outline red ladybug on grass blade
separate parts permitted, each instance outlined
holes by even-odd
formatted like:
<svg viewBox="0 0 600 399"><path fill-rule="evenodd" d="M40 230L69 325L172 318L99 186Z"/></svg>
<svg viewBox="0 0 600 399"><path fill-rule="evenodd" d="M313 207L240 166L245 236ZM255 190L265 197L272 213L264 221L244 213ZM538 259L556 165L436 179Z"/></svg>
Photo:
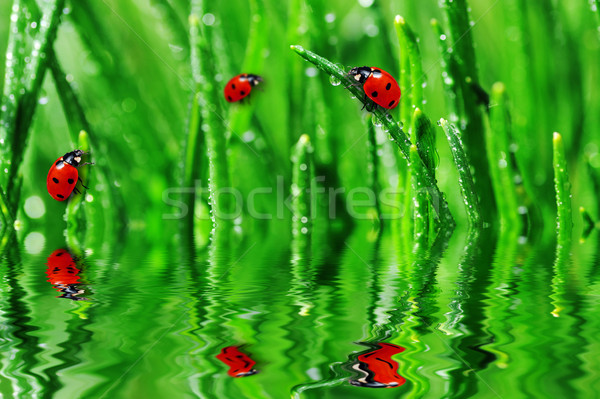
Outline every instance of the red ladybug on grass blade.
<svg viewBox="0 0 600 399"><path fill-rule="evenodd" d="M246 73L235 76L231 79L227 84L224 89L224 93L225 99L229 102L236 102L241 100L249 95L253 87L259 84L263 80L260 76L251 74L244 74Z"/></svg>
<svg viewBox="0 0 600 399"><path fill-rule="evenodd" d="M77 167L80 166L82 156L84 152L80 150L75 150L64 155L57 159L50 169L47 178L47 188L50 195L57 201L64 201L70 196L73 191L79 194L79 190L76 187L77 181L82 181L79 177ZM81 165L91 164L89 162ZM89 187L82 186L87 189Z"/></svg>
<svg viewBox="0 0 600 399"><path fill-rule="evenodd" d="M398 105L401 95L401 91L398 84L394 78L388 73L380 68L363 66L364 67L356 67L352 68L348 75L357 82L363 84L363 88L365 95L369 98L376 104L387 109L393 109Z"/></svg>

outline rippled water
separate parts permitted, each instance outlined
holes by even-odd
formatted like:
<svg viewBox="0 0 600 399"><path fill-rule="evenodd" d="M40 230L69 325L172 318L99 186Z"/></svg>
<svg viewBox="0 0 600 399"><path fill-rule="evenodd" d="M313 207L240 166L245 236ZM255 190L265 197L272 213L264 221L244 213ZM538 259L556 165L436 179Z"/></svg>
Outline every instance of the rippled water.
<svg viewBox="0 0 600 399"><path fill-rule="evenodd" d="M181 250L154 249L132 238L117 250L78 256L63 243L48 243L37 256L13 246L2 259L0 354L1 358L0 391L4 397L49 398L415 398L594 398L600 391L600 370L599 263L597 237L572 248L574 255L555 258L555 243L519 244L516 238L475 237L457 233L447 242L441 242L431 251L401 248L391 233L379 237L360 227L349 236L321 235L311 241L285 241L279 236L236 238L233 234L215 238L210 248L194 254ZM59 260L55 251L62 248L66 257ZM376 390L367 386L388 386Z"/></svg>

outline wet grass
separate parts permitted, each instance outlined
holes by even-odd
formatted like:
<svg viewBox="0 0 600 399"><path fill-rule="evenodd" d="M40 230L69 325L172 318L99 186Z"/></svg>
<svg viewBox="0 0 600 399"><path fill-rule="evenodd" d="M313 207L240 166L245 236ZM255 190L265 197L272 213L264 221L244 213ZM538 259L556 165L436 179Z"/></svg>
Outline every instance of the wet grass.
<svg viewBox="0 0 600 399"><path fill-rule="evenodd" d="M28 216L24 201L34 195L43 199L45 214L41 221L60 218L66 208L48 198L43 183L51 159L90 143L90 198L74 197L67 210L72 235L92 227L103 230L84 239L99 243L112 230L143 231L150 242L160 240L166 230L208 242L212 217L235 213L248 232L265 229L263 222L252 219L246 203L239 210L230 195L213 195L220 188L235 187L244 198L257 187L276 189L280 175L288 195L296 168L291 158L293 146L304 133L311 137L315 176L324 190L344 188L332 201L315 200L321 210L335 203L339 222L350 226L353 221L346 211L349 190L370 186L374 192L397 191L394 202L375 199L370 206L379 216L391 214L401 218L384 223L410 241L417 237L430 244L440 229L452 229L455 224L476 226L491 225L507 231L543 231L547 237L555 234L553 221L558 212L553 197L552 131L563 131L565 161L580 184L573 184L573 204L594 210L598 201L592 186L598 174L598 116L591 111L600 105L598 97L590 95L600 76L589 62L599 57L598 10L585 5L531 4L520 1L443 1L438 8L385 2L367 7L336 2L308 4L300 0L282 4L259 0L224 5L198 1L191 4L158 0L149 5L106 2L73 6L57 1L18 1L0 6L0 16L7 22L0 31L0 48L4 52L0 146L3 226L17 218L26 231L40 222ZM349 85L345 75L351 66L376 65L396 75L403 91L400 107L388 113L360 111L363 94L360 86L332 87L329 79ZM222 97L222 86L231 76L243 72L260 74L266 80L246 104L227 104ZM462 157L457 170L440 129L430 120L448 119L446 129ZM276 214L278 197L274 195L257 195L255 204L262 213ZM588 37L587 46L579 46L578 37ZM289 49L290 44L297 53L312 63L305 63ZM576 229L583 222L575 216ZM469 180L460 170L473 174Z"/></svg>

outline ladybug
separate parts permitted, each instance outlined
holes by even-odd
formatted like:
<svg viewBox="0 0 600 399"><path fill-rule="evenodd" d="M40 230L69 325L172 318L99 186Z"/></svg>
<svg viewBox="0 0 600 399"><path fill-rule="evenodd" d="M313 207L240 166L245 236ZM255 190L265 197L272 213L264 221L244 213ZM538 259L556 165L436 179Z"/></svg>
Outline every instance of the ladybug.
<svg viewBox="0 0 600 399"><path fill-rule="evenodd" d="M393 109L398 105L401 95L401 91L397 82L390 74L383 70L375 67L370 67L365 66L361 67L355 67L351 69L348 75L357 82L363 84L363 88L365 95L369 98L376 104L387 109Z"/></svg>
<svg viewBox="0 0 600 399"><path fill-rule="evenodd" d="M75 300L83 300L87 299L79 295L84 294L84 290L78 288L80 278L79 273L81 272L71 254L66 249L56 249L47 259L47 265L46 274L50 283L62 294L59 298L65 298Z"/></svg>
<svg viewBox="0 0 600 399"><path fill-rule="evenodd" d="M227 84L224 89L224 93L225 99L229 102L236 102L241 100L249 95L253 87L259 84L263 80L260 76L251 74L244 74L246 73L235 76L231 79Z"/></svg>
<svg viewBox="0 0 600 399"><path fill-rule="evenodd" d="M77 167L80 166L81 158L84 152L80 150L75 150L64 155L57 159L50 169L47 178L47 188L50 195L57 201L63 201L67 199L74 190L78 194L80 190L76 189L76 182L81 180L79 177ZM82 183L83 187L87 189L87 187Z"/></svg>
<svg viewBox="0 0 600 399"><path fill-rule="evenodd" d="M377 343L378 349L368 351L367 353L363 353L358 356L358 362L352 365L353 369L359 372L362 376L354 380L350 380L350 383L355 386L374 388L395 388L404 384L407 380L398 374L398 363L390 358L395 354L403 352L405 348L394 344L386 343Z"/></svg>
<svg viewBox="0 0 600 399"><path fill-rule="evenodd" d="M238 347L234 346L227 346L229 347L222 348L220 353L215 357L230 367L227 374L234 378L250 376L257 373L258 371L252 367L257 363L247 355L239 351Z"/></svg>

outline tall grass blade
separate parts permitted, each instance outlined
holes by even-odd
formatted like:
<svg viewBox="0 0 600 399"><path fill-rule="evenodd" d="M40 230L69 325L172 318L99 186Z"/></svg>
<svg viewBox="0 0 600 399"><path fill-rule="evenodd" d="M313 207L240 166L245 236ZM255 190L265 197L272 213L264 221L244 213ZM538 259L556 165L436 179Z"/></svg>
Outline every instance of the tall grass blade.
<svg viewBox="0 0 600 399"><path fill-rule="evenodd" d="M0 214L2 218L2 223L1 230L3 234L10 228L14 225L15 217L11 208L10 203L2 187L0 187Z"/></svg>
<svg viewBox="0 0 600 399"><path fill-rule="evenodd" d="M478 73L472 35L472 27L470 23L467 0L443 0L442 5L448 20L449 31L452 42L447 51L452 50L453 63L457 68L451 71L457 74L448 77L460 85L460 90L454 93L459 104L456 108L460 110L459 119L464 148L473 166L475 187L481 198L487 205L481 209L482 215L486 222L491 222L495 214L495 202L490 181L488 161L486 152L481 150L485 147L483 116L481 105L487 102L486 96L478 82Z"/></svg>
<svg viewBox="0 0 600 399"><path fill-rule="evenodd" d="M48 58L48 54L54 41L64 5L66 0L46 0L41 3L42 14L40 19L35 26L39 26L39 32L34 32L31 26L32 16L35 12L30 9L26 2L15 0L12 8L9 43L6 55L6 72L4 90L0 108L0 186L5 187L5 192L9 200L10 205L14 210L19 202L21 181L19 174L19 168L25 152L29 130L36 107L38 96L44 79Z"/></svg>
<svg viewBox="0 0 600 399"><path fill-rule="evenodd" d="M456 127L445 120L441 118L440 123L446 134L457 170L459 174L459 182L469 222L470 228L479 229L483 226L481 207L471 172L470 170L471 166L462 142L460 132Z"/></svg>
<svg viewBox="0 0 600 399"><path fill-rule="evenodd" d="M368 115L366 119L367 129L367 150L368 148L367 157L367 186L371 189L375 196L375 201L374 205L377 216L377 219L380 219L381 213L381 209L379 199L380 192L381 190L379 180L379 156L377 152L376 130L374 125L372 122L372 115Z"/></svg>
<svg viewBox="0 0 600 399"><path fill-rule="evenodd" d="M83 214L80 210L83 202L84 202L86 193L82 192L83 193L74 195L70 198L66 209L67 223L67 230L70 236L76 236L77 232L85 229L85 218ZM87 133L84 129L79 132L77 143L77 148L87 153L90 153L90 141ZM90 171L89 166L82 166L84 167L78 168L79 176L84 183L87 184ZM85 162L89 156L84 156L83 161Z"/></svg>
<svg viewBox="0 0 600 399"><path fill-rule="evenodd" d="M412 191L412 197L414 208L414 242L421 247L427 247L429 240L429 224L430 220L429 213L429 205L426 187L422 187L420 183L423 179L420 173L423 169L416 168L411 175ZM410 152L411 162L418 163L421 158L420 157L417 146L413 144L411 147Z"/></svg>
<svg viewBox="0 0 600 399"><path fill-rule="evenodd" d="M561 134L555 132L553 136L553 160L555 189L556 193L557 215L557 222L556 226L557 232L557 251L559 254L566 251L568 253L571 245L573 221L572 222L571 186L569 182L565 152L563 141Z"/></svg>
<svg viewBox="0 0 600 399"><path fill-rule="evenodd" d="M457 123L459 119L458 115L463 114L462 105L458 100L460 97L460 87L455 80L460 74L456 60L453 56L449 46L449 38L437 20L433 19L431 23L434 32L438 38L438 47L441 55L440 62L442 78L442 85L446 98L446 106L449 116L450 123Z"/></svg>
<svg viewBox="0 0 600 399"><path fill-rule="evenodd" d="M201 18L205 13L205 2L201 0L193 0L189 20L190 25L192 69L193 76L200 104L200 113L202 120L201 128L205 137L209 160L209 188L213 222L217 223L232 214L232 207L231 196L224 195L221 190L230 188L229 168L226 155L226 147L225 128L222 117L223 113L221 106L221 93L213 78L216 73L214 66L214 56L211 45L211 29L201 22Z"/></svg>
<svg viewBox="0 0 600 399"><path fill-rule="evenodd" d="M293 221L292 232L294 237L307 236L311 230L312 220L312 209L315 202L313 198L314 194L311 185L314 179L313 148L308 135L302 135L292 151L292 162L293 166L292 173L292 185L291 189L292 201Z"/></svg>
<svg viewBox="0 0 600 399"><path fill-rule="evenodd" d="M488 154L490 173L497 203L501 230L520 229L520 220L518 212L519 203L512 178L516 173L510 154L510 146L512 141L511 130L506 100L505 85L497 82L492 88L491 105L489 112L489 123L486 123L486 150Z"/></svg>
<svg viewBox="0 0 600 399"><path fill-rule="evenodd" d="M421 57L418 42L418 38L402 16L396 15L394 22L400 46L401 80L403 86L401 87L403 99L400 104L401 114L400 120L407 126L411 126L413 114L416 108L423 106L424 98L423 90L425 81L425 76L423 71ZM416 142L412 136L411 141Z"/></svg>

